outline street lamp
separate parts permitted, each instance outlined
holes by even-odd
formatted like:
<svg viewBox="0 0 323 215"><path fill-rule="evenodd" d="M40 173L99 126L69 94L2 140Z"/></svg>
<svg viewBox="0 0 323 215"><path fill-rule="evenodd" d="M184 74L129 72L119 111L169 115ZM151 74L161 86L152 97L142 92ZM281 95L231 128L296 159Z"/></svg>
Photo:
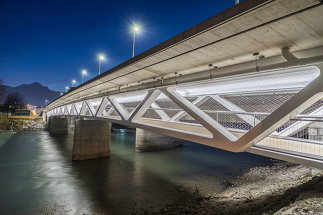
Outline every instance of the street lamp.
<svg viewBox="0 0 323 215"><path fill-rule="evenodd" d="M67 93L69 89L69 88L67 85L65 88Z"/></svg>
<svg viewBox="0 0 323 215"><path fill-rule="evenodd" d="M131 31L133 35L132 48L132 57L134 57L135 51L135 44L136 34L138 34L142 32L142 27L141 25L137 23L133 23L131 27Z"/></svg>
<svg viewBox="0 0 323 215"><path fill-rule="evenodd" d="M99 55L98 53L97 59L98 57L99 65L99 74L98 72L99 76L101 72L101 63L105 61L106 60L106 56L102 53L100 53Z"/></svg>
<svg viewBox="0 0 323 215"><path fill-rule="evenodd" d="M47 99L45 99L45 106L46 106L49 100Z"/></svg>
<svg viewBox="0 0 323 215"><path fill-rule="evenodd" d="M76 85L76 80L74 78L72 81L72 86L73 88L75 83Z"/></svg>
<svg viewBox="0 0 323 215"><path fill-rule="evenodd" d="M81 71L82 75L82 85L84 81L84 76L88 74L87 72L88 71L84 69Z"/></svg>

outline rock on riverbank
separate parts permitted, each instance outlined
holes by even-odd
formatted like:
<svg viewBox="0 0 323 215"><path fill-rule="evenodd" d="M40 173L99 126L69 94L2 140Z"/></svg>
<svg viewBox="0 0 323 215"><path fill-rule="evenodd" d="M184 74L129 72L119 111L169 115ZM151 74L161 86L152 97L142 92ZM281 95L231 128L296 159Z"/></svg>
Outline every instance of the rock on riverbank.
<svg viewBox="0 0 323 215"><path fill-rule="evenodd" d="M13 119L1 118L0 121L0 131L2 132L9 131L34 130L44 130L46 126L47 123L40 119L31 120Z"/></svg>
<svg viewBox="0 0 323 215"><path fill-rule="evenodd" d="M163 209L154 211L146 210L136 211L132 211L132 214L150 214L159 215L164 214L168 215L172 214L181 215L193 214L206 215L212 214L221 215L231 215L236 214L253 215L257 215L261 214L266 215L272 214L277 215L282 215L293 214L297 215L310 214L323 214L323 176L322 171L314 171L310 168L285 162L281 162L271 167L257 167L252 169L233 182L231 186L221 193L204 196L202 196L196 191L188 198L179 199L176 203L166 205Z"/></svg>
<svg viewBox="0 0 323 215"><path fill-rule="evenodd" d="M47 123L44 121L40 119L36 120L31 120L25 121L24 125L23 126L23 130L44 130L46 126Z"/></svg>

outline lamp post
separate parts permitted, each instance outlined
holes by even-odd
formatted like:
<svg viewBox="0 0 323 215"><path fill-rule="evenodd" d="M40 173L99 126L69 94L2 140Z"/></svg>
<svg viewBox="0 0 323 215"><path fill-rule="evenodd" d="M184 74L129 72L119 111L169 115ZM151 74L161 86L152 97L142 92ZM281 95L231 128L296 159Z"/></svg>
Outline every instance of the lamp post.
<svg viewBox="0 0 323 215"><path fill-rule="evenodd" d="M102 61L103 63L106 59L106 56L105 55L101 53L102 54L98 54L99 68L99 72L98 73L100 76L101 72L101 67Z"/></svg>
<svg viewBox="0 0 323 215"><path fill-rule="evenodd" d="M67 93L69 89L69 88L67 85L65 88Z"/></svg>
<svg viewBox="0 0 323 215"><path fill-rule="evenodd" d="M138 34L142 31L142 27L141 25L137 23L133 23L131 27L131 31L133 35L131 36L133 36L132 45L132 57L134 57L135 53L135 46L136 34Z"/></svg>
<svg viewBox="0 0 323 215"><path fill-rule="evenodd" d="M82 75L82 85L84 82L84 76L87 75L87 70L84 69L81 71Z"/></svg>
<svg viewBox="0 0 323 215"><path fill-rule="evenodd" d="M76 80L74 78L72 81L72 86L73 88L75 83L76 85Z"/></svg>

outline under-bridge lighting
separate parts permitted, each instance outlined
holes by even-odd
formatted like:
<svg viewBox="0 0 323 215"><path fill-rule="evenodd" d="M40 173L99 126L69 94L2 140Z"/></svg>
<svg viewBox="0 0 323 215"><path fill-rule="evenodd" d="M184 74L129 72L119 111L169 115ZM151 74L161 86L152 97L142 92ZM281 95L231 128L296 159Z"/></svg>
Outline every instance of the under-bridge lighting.
<svg viewBox="0 0 323 215"><path fill-rule="evenodd" d="M106 60L106 55L102 53L98 54L97 58L99 62L99 69L98 73L100 76L101 72L101 66L102 62L105 62Z"/></svg>
<svg viewBox="0 0 323 215"><path fill-rule="evenodd" d="M148 91L141 91L143 92L138 92L122 94L116 96L116 100L121 103L131 102L135 102L142 101L145 97L147 95Z"/></svg>
<svg viewBox="0 0 323 215"><path fill-rule="evenodd" d="M316 78L320 73L317 67L310 66L308 67L287 69L271 71L264 71L260 73L251 73L243 75L238 76L219 79L212 81L210 79L209 83L198 84L198 83L184 85L178 88L177 92L184 96L189 96L208 95L212 92L216 92L216 94L238 94L244 92L253 92L265 91L269 92L274 90L276 91L281 90L281 91L290 89L299 89L304 87Z"/></svg>
<svg viewBox="0 0 323 215"><path fill-rule="evenodd" d="M143 28L141 24L139 23L134 23L130 26L130 30L131 32L133 37L132 46L132 57L134 57L135 53L135 43L136 35L141 33L143 30Z"/></svg>

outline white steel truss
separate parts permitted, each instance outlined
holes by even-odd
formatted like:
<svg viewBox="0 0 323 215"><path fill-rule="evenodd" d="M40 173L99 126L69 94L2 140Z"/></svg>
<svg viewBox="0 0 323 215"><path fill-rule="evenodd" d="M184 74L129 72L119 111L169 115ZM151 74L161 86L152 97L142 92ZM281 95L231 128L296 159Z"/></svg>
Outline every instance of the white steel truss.
<svg viewBox="0 0 323 215"><path fill-rule="evenodd" d="M265 71L208 80L187 84L182 84L107 96L78 102L58 107L49 111L46 116L75 116L97 118L121 124L145 129L186 140L234 152L248 151L269 156L270 153L283 154L299 164L301 161L314 162L316 167L322 167L323 155L323 140L312 140L308 137L297 138L298 133L307 129L307 133L313 123L310 119L317 118L323 118L323 104L317 105L323 97L323 80L322 69L312 66L291 68L269 71ZM298 150L296 142L306 143L308 147L315 147L322 151L309 153ZM277 144L269 144L269 140L281 141ZM304 121L292 121L301 117ZM275 157L283 159L280 155ZM296 146L286 147L294 144Z"/></svg>

